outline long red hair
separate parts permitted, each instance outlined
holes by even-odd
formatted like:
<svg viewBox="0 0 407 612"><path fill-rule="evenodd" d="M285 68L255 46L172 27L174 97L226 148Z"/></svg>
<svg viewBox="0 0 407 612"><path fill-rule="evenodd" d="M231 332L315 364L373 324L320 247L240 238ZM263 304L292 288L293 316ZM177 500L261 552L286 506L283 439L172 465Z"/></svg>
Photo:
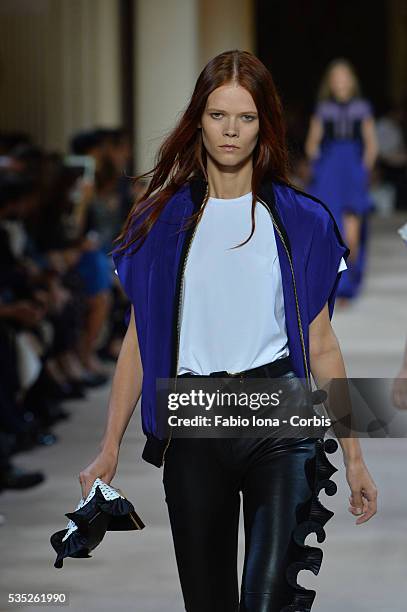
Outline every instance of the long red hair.
<svg viewBox="0 0 407 612"><path fill-rule="evenodd" d="M136 181L152 176L147 190L140 199L136 200L129 213L121 232L114 242L124 242L114 251L119 252L126 249L133 243L140 241L136 249L140 248L152 227L171 196L186 182L194 177L201 177L207 180L206 167L206 151L202 141L201 130L197 128L205 109L208 96L217 88L228 83L237 83L249 91L256 105L259 117L259 136L253 155L252 194L252 229L250 235L241 245L245 244L252 236L255 228L254 208L258 189L262 181L268 179L289 183L288 174L288 152L286 142L286 131L281 101L270 72L258 58L246 51L234 50L221 53L209 61L198 77L190 102L174 129L164 141L157 152L154 169L132 178ZM208 194L200 210L188 218L191 223L199 220L207 201ZM134 222L143 213L145 218L133 232Z"/></svg>

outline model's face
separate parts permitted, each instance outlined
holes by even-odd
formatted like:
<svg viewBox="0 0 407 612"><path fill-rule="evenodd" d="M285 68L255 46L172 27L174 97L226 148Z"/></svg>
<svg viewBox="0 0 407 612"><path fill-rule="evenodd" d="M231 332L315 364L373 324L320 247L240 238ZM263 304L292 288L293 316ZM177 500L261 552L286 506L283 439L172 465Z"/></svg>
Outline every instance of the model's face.
<svg viewBox="0 0 407 612"><path fill-rule="evenodd" d="M330 76L330 88L335 97L341 100L345 100L351 97L354 83L353 77L347 66L343 65L339 65L332 69Z"/></svg>
<svg viewBox="0 0 407 612"><path fill-rule="evenodd" d="M208 155L219 166L232 168L241 165L250 158L257 143L259 131L259 120L256 106L250 93L240 85L234 84L226 84L214 90L208 97L205 109L199 125L202 129L202 140Z"/></svg>

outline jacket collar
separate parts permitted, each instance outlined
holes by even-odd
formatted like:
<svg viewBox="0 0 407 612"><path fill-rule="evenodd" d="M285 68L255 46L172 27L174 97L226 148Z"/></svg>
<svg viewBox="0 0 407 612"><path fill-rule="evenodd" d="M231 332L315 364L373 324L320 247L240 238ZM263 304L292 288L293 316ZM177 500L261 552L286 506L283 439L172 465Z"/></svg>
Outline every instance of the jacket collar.
<svg viewBox="0 0 407 612"><path fill-rule="evenodd" d="M291 249L286 229L283 224L280 216L276 199L276 195L274 187L274 183L270 178L262 182L258 191L258 196L264 201L275 220L284 238L291 255ZM207 182L202 175L192 177L189 182L191 197L193 204L194 213L198 211L201 206L206 193L207 186Z"/></svg>

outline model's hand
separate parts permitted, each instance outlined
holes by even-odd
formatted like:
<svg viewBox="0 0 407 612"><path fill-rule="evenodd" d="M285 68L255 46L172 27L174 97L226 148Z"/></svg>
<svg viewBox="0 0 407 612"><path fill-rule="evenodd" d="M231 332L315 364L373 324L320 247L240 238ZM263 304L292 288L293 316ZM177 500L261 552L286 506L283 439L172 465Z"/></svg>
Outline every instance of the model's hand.
<svg viewBox="0 0 407 612"><path fill-rule="evenodd" d="M401 369L397 376L395 378L393 382L391 393L392 402L395 407L399 409L407 409L407 367Z"/></svg>
<svg viewBox="0 0 407 612"><path fill-rule="evenodd" d="M355 524L358 525L367 521L377 512L377 489L372 479L362 458L360 459L345 461L346 469L346 477L351 490L351 495L349 496L350 506L348 509L353 515L359 517Z"/></svg>
<svg viewBox="0 0 407 612"><path fill-rule="evenodd" d="M81 485L83 498L85 499L89 493L96 478L102 479L107 484L109 485L114 476L117 468L118 458L118 450L102 450L93 462L80 472L79 479Z"/></svg>

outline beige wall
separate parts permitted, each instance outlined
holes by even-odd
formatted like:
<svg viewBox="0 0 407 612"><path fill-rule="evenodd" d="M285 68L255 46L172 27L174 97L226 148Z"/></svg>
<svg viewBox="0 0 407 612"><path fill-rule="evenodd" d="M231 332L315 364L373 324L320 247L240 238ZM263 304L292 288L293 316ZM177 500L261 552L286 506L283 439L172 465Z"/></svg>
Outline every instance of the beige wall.
<svg viewBox="0 0 407 612"><path fill-rule="evenodd" d="M172 128L192 91L197 69L198 59L197 39L198 29L198 11L197 0L138 0L135 15L135 113L136 137L135 148L136 172L144 172L151 168L156 151L165 134Z"/></svg>
<svg viewBox="0 0 407 612"><path fill-rule="evenodd" d="M46 51L46 23L44 17L48 4L47 0L41 0L37 3L31 3L27 0L3 1L0 6L0 129L25 130L33 134L43 143L46 129L44 112L42 107L44 96L46 76L43 67L43 63Z"/></svg>
<svg viewBox="0 0 407 612"><path fill-rule="evenodd" d="M201 68L214 56L224 51L236 48L243 50L254 52L255 42L254 9L254 2L250 0L199 0L199 20L200 24L199 35L199 64Z"/></svg>
<svg viewBox="0 0 407 612"><path fill-rule="evenodd" d="M120 123L121 113L119 70L119 16L117 0L0 0L0 130L20 130L29 132L35 142L49 149L65 150L68 139L74 131L97 124L108 125Z"/></svg>

